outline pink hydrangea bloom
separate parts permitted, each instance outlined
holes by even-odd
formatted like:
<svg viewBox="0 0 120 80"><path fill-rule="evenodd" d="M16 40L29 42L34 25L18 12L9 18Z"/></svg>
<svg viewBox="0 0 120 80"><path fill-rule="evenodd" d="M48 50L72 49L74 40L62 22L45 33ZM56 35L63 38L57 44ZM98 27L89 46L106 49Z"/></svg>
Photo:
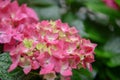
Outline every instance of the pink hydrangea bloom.
<svg viewBox="0 0 120 80"><path fill-rule="evenodd" d="M28 26L29 27L35 27L31 25L33 25L38 22L39 19L38 18L35 12L30 8L25 5L27 4L24 4L20 6L19 6L17 1L16 0L12 2L10 1L12 0L0 0L0 43L4 44L5 46L5 51L9 49L9 48L6 47L6 45L11 45L12 42L12 44L15 43L13 46L17 44L16 43L11 41L21 42L26 36L26 35L28 36L26 37L31 37L27 35L28 34L30 35L29 33L25 34L27 33L25 31L28 29L29 30ZM26 28L26 27L27 26L27 29L24 28ZM13 39L15 40L12 40Z"/></svg>
<svg viewBox="0 0 120 80"><path fill-rule="evenodd" d="M63 79L70 80L70 76L72 75L72 69L77 69L81 67L83 68L87 68L91 71L92 71L92 67L91 63L94 62L94 50L96 46L96 44L91 43L90 40L88 40L81 38L76 28L74 27L68 27L70 26L66 23L63 23L59 20L55 20L57 21L42 21L38 23L31 26L26 26L23 31L25 36L25 37L21 43L17 44L17 46L10 50L10 55L12 59L12 64L9 69L8 71L12 71L13 70L18 66L22 67L25 74L27 74L32 70L36 70L40 69L39 75L44 75L44 78L48 80L49 78L52 80L54 80L56 76L56 73L58 73L63 76Z"/></svg>
<svg viewBox="0 0 120 80"><path fill-rule="evenodd" d="M104 3L108 6L114 9L118 9L116 10L120 9L120 6L114 1L116 0L103 0Z"/></svg>

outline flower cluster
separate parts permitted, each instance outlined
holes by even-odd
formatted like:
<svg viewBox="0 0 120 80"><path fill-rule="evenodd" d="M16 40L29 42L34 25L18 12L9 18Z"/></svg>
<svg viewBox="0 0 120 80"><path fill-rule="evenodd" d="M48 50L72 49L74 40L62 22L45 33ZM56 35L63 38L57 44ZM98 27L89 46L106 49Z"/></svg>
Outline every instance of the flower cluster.
<svg viewBox="0 0 120 80"><path fill-rule="evenodd" d="M114 1L116 0L103 0L104 3L108 6L112 8L117 10L120 9L120 6Z"/></svg>
<svg viewBox="0 0 120 80"><path fill-rule="evenodd" d="M6 51L8 51L8 49L13 48L13 44L15 45L17 44L16 41L19 42L21 42L24 38L25 37L26 37L28 33L26 32L26 28L29 28L30 25L38 22L38 18L35 12L30 8L25 5L27 4L24 4L20 6L18 5L17 1L11 2L11 0L0 0L0 43L1 43L6 45L4 46Z"/></svg>
<svg viewBox="0 0 120 80"><path fill-rule="evenodd" d="M6 0L4 1L0 0L0 43L5 45L4 46L4 50L10 52L10 58L11 56L12 63L9 69L8 70L9 72L14 70L15 68L19 66L19 67L23 68L24 73L27 74L31 71L34 70L39 70L39 74L44 76L44 79L49 80L53 80L56 78L57 74L60 74L62 79L68 80L71 78L69 78L72 74L72 69L87 68L92 72L92 68L91 63L94 62L94 50L96 46L97 45L90 42L91 41L80 37L76 28L75 27L71 27L66 23L62 23L61 20L51 21L47 21L47 20L39 22L38 23L38 18L35 12L24 4L20 6L18 5L17 1L15 1L11 2L10 0Z"/></svg>
<svg viewBox="0 0 120 80"><path fill-rule="evenodd" d="M37 36L33 39L34 38L25 38L21 44L20 44L15 48L10 53L12 60L13 64L10 66L9 71L11 71L17 67L18 66L22 67L25 74L28 74L31 70L35 70L40 69L40 71L39 73L45 77L47 80L47 78L51 78L51 80L54 80L56 73L60 73L62 76L67 77L72 75L72 69L77 69L82 67L84 68L88 68L91 72L92 68L91 63L94 62L94 50L96 46L96 44L92 44L89 40L84 39L79 36L78 32L75 27L69 27L68 24L64 23L63 23L59 20L55 20L57 21L41 21L41 22L36 24L35 29L36 27L36 31L34 32L33 30L33 33L37 32Z"/></svg>

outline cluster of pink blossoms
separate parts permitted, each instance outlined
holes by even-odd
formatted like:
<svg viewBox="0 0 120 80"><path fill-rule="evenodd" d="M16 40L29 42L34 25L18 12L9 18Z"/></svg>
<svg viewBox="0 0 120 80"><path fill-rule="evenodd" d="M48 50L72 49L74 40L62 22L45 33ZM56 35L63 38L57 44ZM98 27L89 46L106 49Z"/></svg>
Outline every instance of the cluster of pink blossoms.
<svg viewBox="0 0 120 80"><path fill-rule="evenodd" d="M75 69L83 67L84 68L88 68L91 72L92 68L91 63L94 62L94 49L96 46L96 44L92 44L89 40L84 39L79 36L78 32L75 27L71 27L71 28L65 23L63 23L59 20L55 20L57 21L42 21L34 26L35 28L36 29L32 31L32 33L36 33L36 35L38 35L33 38L25 38L22 43L21 43L15 48L10 53L12 60L13 63L10 68L9 71L11 71L17 67L18 66L22 67L25 74L28 74L31 70L35 70L40 69L40 71L39 73L45 77L48 76L50 76L46 78L53 78L50 80L54 80L55 76L56 73L60 73L62 76L67 77L72 75L72 69Z"/></svg>
<svg viewBox="0 0 120 80"><path fill-rule="evenodd" d="M91 41L81 38L77 31L75 27L69 27L68 23L63 23L59 20L53 21L49 21L45 20L45 21L38 22L38 18L33 10L25 5L18 6L18 3L16 1L12 2L8 1L10 0L4 1L0 0L0 43L4 44L4 50L10 52L12 63L8 71L10 71L9 72L13 70L17 67L22 67L25 74L28 74L30 71L35 70L39 70L39 74L44 76L45 79L49 80L53 80L56 78L56 74L60 74L64 80L69 80L71 75L72 75L72 69L87 68L91 71L92 69L91 63L94 62L94 50L96 46L97 45L90 42Z"/></svg>
<svg viewBox="0 0 120 80"><path fill-rule="evenodd" d="M26 37L30 37L31 36L29 35L33 33L29 33L30 32L25 30L29 30L30 27L35 28L29 25L32 25L38 22L38 18L35 12L30 8L25 5L27 4L24 4L20 6L18 5L17 1L11 2L11 0L0 0L0 43L4 44L5 50L8 51L13 48L14 48L16 44L17 44L23 40L25 36ZM17 40L17 43L16 42Z"/></svg>

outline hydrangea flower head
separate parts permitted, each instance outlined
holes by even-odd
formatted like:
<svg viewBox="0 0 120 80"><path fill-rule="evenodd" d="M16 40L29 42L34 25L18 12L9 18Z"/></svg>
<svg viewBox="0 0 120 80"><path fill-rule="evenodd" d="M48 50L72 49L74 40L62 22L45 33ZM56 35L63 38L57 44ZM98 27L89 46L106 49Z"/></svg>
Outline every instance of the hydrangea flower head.
<svg viewBox="0 0 120 80"><path fill-rule="evenodd" d="M45 21L47 20L39 22L35 25L33 31L31 32L36 34L31 34L32 37L27 37L23 39L23 40L17 47L10 51L10 55L12 59L12 64L9 69L8 71L12 71L13 70L18 66L22 67L25 74L27 74L32 70L40 70L39 74L44 76L45 79L49 80L54 80L59 72L63 79L64 78L69 80L71 78L69 78L72 74L72 69L79 69L80 67L84 68L88 68L91 72L92 68L91 63L94 62L94 50L96 46L96 44L91 43L90 40L87 40L80 37L76 28L75 27L71 27L66 23L62 23L61 20L51 21Z"/></svg>

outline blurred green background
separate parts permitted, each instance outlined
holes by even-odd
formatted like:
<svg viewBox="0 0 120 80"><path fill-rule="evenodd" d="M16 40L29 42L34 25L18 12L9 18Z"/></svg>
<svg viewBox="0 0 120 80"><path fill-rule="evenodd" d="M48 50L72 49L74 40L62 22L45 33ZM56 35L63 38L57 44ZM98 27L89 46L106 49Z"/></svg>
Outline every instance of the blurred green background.
<svg viewBox="0 0 120 80"><path fill-rule="evenodd" d="M120 11L110 8L101 0L19 0L19 4L21 4L25 3L30 7L34 9L37 13L41 21L42 20L55 20L60 19L64 22L66 22L70 24L68 25L74 26L78 29L80 34L82 37L90 39L93 42L98 44L98 45L95 51L96 52L95 59L96 60L93 64L93 72L90 72L87 70L82 69L78 70L73 70L73 73L72 80L120 80ZM120 7L120 0L116 0L116 1Z"/></svg>

